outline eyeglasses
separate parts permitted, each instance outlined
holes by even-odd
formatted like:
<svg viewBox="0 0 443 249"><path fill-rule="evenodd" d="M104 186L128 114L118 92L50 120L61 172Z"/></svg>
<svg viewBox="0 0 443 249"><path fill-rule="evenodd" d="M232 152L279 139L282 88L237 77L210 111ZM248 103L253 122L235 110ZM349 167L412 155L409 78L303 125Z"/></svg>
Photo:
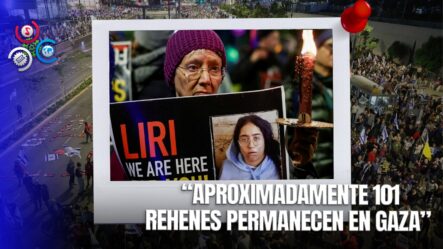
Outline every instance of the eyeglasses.
<svg viewBox="0 0 443 249"><path fill-rule="evenodd" d="M238 141L241 146L248 146L252 141L253 146L257 146L258 145L262 142L263 138L262 136L258 135L251 137L240 137Z"/></svg>
<svg viewBox="0 0 443 249"><path fill-rule="evenodd" d="M215 79L219 79L223 77L224 73L224 68L223 68L219 66L213 66L208 68L204 68L194 64L188 64L190 65L182 66L178 66L178 68L183 69L185 72L189 80L194 81L200 78L201 75L203 71L207 71L211 78Z"/></svg>

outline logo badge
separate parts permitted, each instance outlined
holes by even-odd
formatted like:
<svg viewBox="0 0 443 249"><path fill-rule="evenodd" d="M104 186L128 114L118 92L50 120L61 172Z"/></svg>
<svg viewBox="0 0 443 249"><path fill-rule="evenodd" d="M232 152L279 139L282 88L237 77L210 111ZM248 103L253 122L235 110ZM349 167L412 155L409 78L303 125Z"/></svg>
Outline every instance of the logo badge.
<svg viewBox="0 0 443 249"><path fill-rule="evenodd" d="M9 52L8 59L12 60L14 64L18 67L18 71L21 72L28 70L32 64L33 60L33 56L37 58L41 63L48 64L54 63L58 58L54 56L56 51L55 52L55 48L56 42L51 39L45 39L41 41L37 40L40 34L40 28L35 21L31 21L31 25L25 25L20 28L18 25L15 28L15 36L18 41L22 43L22 47L17 47Z"/></svg>
<svg viewBox="0 0 443 249"><path fill-rule="evenodd" d="M51 57L54 55L55 51L54 47L55 47L56 42L54 40L50 39L45 39L41 41L40 41L36 48L36 55L38 60L43 63L48 64L54 63L58 59L55 57Z"/></svg>
<svg viewBox="0 0 443 249"><path fill-rule="evenodd" d="M12 59L15 65L19 67L18 71L21 72L28 70L32 64L33 59L32 56L31 52L27 49L23 47L17 47L10 51L10 52L8 56L8 59Z"/></svg>
<svg viewBox="0 0 443 249"><path fill-rule="evenodd" d="M38 39L40 33L40 29L38 25L35 21L31 21L31 24L34 26L35 30L35 34L33 38L29 39L34 33L34 29L29 25L26 25L22 27L21 32L19 32L19 26L16 26L15 33L15 35L17 39L20 43L26 44L30 44L34 42ZM23 39L23 37L25 38L27 39Z"/></svg>

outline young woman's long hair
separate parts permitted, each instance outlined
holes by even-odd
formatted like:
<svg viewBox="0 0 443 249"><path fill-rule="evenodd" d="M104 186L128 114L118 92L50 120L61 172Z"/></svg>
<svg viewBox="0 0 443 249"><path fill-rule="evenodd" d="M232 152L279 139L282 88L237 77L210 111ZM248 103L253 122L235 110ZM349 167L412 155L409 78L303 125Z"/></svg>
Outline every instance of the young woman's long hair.
<svg viewBox="0 0 443 249"><path fill-rule="evenodd" d="M250 115L242 117L238 120L234 130L234 134L233 138L237 151L240 151L240 147L238 141L240 133L241 128L247 124L251 123L258 127L262 133L264 138L265 144L265 154L270 157L276 166L280 168L281 162L279 148L279 143L274 139L271 124L267 121L256 115Z"/></svg>

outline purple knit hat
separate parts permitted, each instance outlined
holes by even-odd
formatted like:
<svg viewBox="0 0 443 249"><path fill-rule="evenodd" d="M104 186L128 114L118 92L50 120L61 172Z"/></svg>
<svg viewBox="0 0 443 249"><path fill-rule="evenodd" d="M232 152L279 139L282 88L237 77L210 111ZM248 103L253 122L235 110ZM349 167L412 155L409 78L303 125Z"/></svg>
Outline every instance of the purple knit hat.
<svg viewBox="0 0 443 249"><path fill-rule="evenodd" d="M222 66L225 67L226 65L226 59L224 46L220 38L214 31L210 30L180 30L173 34L170 38L167 43L166 50L166 56L164 64L164 76L167 83L170 87L174 88L174 80L175 72L177 67L181 62L184 57L189 53L194 50L203 49L207 49L212 51L221 57L222 61Z"/></svg>

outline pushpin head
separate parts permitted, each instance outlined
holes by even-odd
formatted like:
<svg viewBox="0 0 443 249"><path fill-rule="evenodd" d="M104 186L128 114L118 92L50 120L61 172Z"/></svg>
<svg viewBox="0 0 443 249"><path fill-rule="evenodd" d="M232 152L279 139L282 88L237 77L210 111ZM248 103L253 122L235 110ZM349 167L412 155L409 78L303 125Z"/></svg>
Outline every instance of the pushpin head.
<svg viewBox="0 0 443 249"><path fill-rule="evenodd" d="M351 33L355 33L360 32L364 29L367 23L369 17L371 13L371 8L369 4L365 1L363 0L358 0L353 6L345 9L341 16L341 21L343 28L347 31Z"/></svg>
<svg viewBox="0 0 443 249"><path fill-rule="evenodd" d="M365 18L363 19L368 19L371 14L371 6L366 1L362 0L359 0L354 4L353 9L356 17Z"/></svg>

